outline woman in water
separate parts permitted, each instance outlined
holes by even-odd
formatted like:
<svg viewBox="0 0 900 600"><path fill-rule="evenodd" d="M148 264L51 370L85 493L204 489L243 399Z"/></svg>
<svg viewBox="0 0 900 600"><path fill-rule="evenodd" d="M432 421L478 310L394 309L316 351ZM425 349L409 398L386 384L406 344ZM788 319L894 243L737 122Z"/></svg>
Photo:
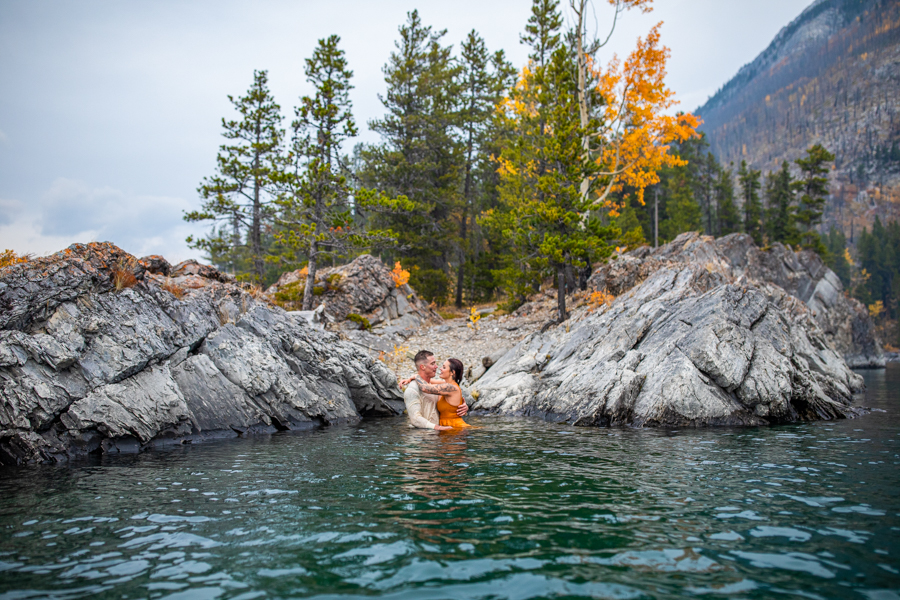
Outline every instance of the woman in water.
<svg viewBox="0 0 900 600"><path fill-rule="evenodd" d="M439 425L456 428L467 428L472 427L458 416L456 410L462 403L462 395L459 385L463 375L463 364L459 359L449 358L443 364L439 373L439 377L427 382L419 376L409 378L401 381L401 385L405 385L415 379L421 392L441 396L436 405L439 413Z"/></svg>

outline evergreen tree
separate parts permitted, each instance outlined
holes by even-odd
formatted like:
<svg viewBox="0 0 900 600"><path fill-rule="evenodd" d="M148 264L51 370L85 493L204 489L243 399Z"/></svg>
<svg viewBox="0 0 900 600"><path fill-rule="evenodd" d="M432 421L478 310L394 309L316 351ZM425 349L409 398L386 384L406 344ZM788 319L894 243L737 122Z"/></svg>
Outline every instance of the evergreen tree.
<svg viewBox="0 0 900 600"><path fill-rule="evenodd" d="M611 253L606 240L617 235L619 230L603 226L595 219L584 222L582 215L589 212L590 204L580 193L580 182L597 166L580 160L582 135L575 92L577 82L572 56L565 48L558 47L544 66L524 71L507 104L508 116L514 123L514 135L500 157L501 173L501 198L506 210L485 216L487 224L502 232L520 261L499 271L509 294L523 294L529 270L538 281L543 273L556 275L558 289L557 297L560 322L567 318L566 291L569 273Z"/></svg>
<svg viewBox="0 0 900 600"><path fill-rule="evenodd" d="M184 220L191 222L211 220L226 226L215 229L203 239L186 238L190 247L206 250L212 256L219 256L230 262L232 270L238 274L242 254L246 254L250 262L250 277L261 284L266 274L263 232L272 223L274 195L272 187L272 174L277 171L282 138L280 105L276 104L267 86L267 71L254 71L254 81L246 96L236 99L229 95L228 99L241 116L241 120L222 121L223 136L233 143L220 145L216 175L204 179L198 190L204 202L201 210L185 213Z"/></svg>
<svg viewBox="0 0 900 600"><path fill-rule="evenodd" d="M716 193L719 209L718 230L720 235L723 236L739 232L741 227L741 221L738 209L734 201L734 188L731 168L726 169L720 169L719 177L716 186Z"/></svg>
<svg viewBox="0 0 900 600"><path fill-rule="evenodd" d="M721 169L712 152L707 152L706 156L698 160L695 168L696 172L695 178L697 193L704 216L704 223L705 233L714 236L719 234L718 219L719 207L717 201L716 189ZM707 145L704 137L703 142Z"/></svg>
<svg viewBox="0 0 900 600"><path fill-rule="evenodd" d="M864 229L858 237L857 246L858 264L864 275L860 285L854 292L855 296L869 306L880 301L887 316L896 319L900 314L898 310L898 297L900 297L900 224L892 222L885 226L877 216L870 233Z"/></svg>
<svg viewBox="0 0 900 600"><path fill-rule="evenodd" d="M381 135L383 143L361 150L363 166L359 174L363 184L385 191L389 196L405 195L411 203L412 210L378 214L374 220L376 225L390 228L397 233L399 244L410 263L411 283L425 299L444 299L449 291L449 261L456 255L457 231L452 218L460 203L461 146L456 136L459 90L457 86L459 68L451 55L451 48L440 45L446 30L436 31L423 25L417 11L411 11L406 24L399 28L400 38L384 69L387 93L380 98L387 112L384 118L370 122L371 129Z"/></svg>
<svg viewBox="0 0 900 600"><path fill-rule="evenodd" d="M365 232L357 225L353 212L370 205L386 204L383 197L364 190L357 190L355 206L352 202L347 166L341 159L341 144L357 134L350 98L352 72L348 68L344 52L338 46L340 39L336 34L319 41L311 58L305 60L305 74L315 91L315 95L302 97L292 125L293 133L287 168L279 173L278 180L284 193L279 201L283 214L281 222L287 229L277 235L288 249L287 258L297 261L303 254L307 259L307 275L302 304L303 310L312 310L314 285L317 269L325 253L345 253L353 249L393 241L391 231L372 230Z"/></svg>
<svg viewBox="0 0 900 600"><path fill-rule="evenodd" d="M738 179L741 186L744 217L744 232L750 235L756 244L761 246L763 242L762 225L763 210L759 195L761 185L760 180L761 172L758 170L748 169L746 161L742 160L738 173Z"/></svg>
<svg viewBox="0 0 900 600"><path fill-rule="evenodd" d="M562 16L558 8L559 0L532 0L532 13L525 27L525 33L520 36L520 42L532 48L529 57L539 69L544 67L548 59L559 45L560 41L560 29L563 23Z"/></svg>
<svg viewBox="0 0 900 600"><path fill-rule="evenodd" d="M796 211L796 219L801 227L801 240L803 247L815 250L821 254L825 254L825 249L815 228L821 220L828 191L827 168L824 163L834 161L835 156L818 143L807 150L807 157L795 160L795 164L801 169L801 178L793 183L793 189L798 193L798 203Z"/></svg>
<svg viewBox="0 0 900 600"><path fill-rule="evenodd" d="M493 111L514 73L502 52L490 55L481 37L472 29L461 48L459 80L460 100L459 121L464 149L464 175L459 237L459 252L455 304L461 308L467 260L470 254L469 225L470 216L480 212L478 181L480 163L490 159L484 151Z"/></svg>
<svg viewBox="0 0 900 600"><path fill-rule="evenodd" d="M797 244L799 240L799 234L795 223L793 203L793 178L790 172L788 162L783 160L782 167L779 171L767 174L765 195L767 201L766 218L766 231L771 242L780 242L787 245Z"/></svg>
<svg viewBox="0 0 900 600"><path fill-rule="evenodd" d="M841 281L845 289L849 290L852 284L851 275L851 263L848 259L849 255L846 244L846 238L844 234L832 226L824 241L827 249L826 263L835 273Z"/></svg>
<svg viewBox="0 0 900 600"><path fill-rule="evenodd" d="M689 171L684 167L676 167L673 174L668 180L667 188L666 217L664 221L661 216L660 229L661 237L667 240L672 240L680 234L689 231L701 231L703 227L702 222L702 213L701 208L694 198Z"/></svg>

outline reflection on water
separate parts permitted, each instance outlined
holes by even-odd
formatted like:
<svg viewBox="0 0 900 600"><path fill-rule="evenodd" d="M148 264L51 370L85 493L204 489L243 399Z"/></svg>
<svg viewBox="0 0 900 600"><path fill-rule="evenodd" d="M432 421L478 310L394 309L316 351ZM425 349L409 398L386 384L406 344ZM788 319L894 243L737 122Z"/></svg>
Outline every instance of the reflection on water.
<svg viewBox="0 0 900 600"><path fill-rule="evenodd" d="M882 410L856 420L756 429L679 430L581 429L522 419L471 419L483 427L452 434L409 430L400 418L313 432L207 443L172 451L100 459L83 465L0 470L0 598L60 597L243 598L270 597L510 598L673 598L686 597L769 598L782 595L818 598L900 598L900 484L897 466L900 462L900 370L893 364L888 370L863 372L870 390L864 403Z"/></svg>

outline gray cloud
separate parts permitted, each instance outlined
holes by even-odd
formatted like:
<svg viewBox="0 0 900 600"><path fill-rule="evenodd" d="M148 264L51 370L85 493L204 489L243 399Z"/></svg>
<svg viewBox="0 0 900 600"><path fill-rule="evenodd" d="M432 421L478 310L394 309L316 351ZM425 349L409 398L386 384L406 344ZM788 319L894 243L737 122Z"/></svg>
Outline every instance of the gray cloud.
<svg viewBox="0 0 900 600"><path fill-rule="evenodd" d="M0 198L0 225L5 225L13 223L22 213L24 209L24 205L20 201L12 199L6 199Z"/></svg>

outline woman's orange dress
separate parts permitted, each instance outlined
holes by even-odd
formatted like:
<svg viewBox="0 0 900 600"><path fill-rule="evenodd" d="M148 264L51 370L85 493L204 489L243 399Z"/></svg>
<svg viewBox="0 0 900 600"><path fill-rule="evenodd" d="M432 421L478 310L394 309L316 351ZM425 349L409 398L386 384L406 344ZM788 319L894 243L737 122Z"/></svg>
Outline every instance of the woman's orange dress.
<svg viewBox="0 0 900 600"><path fill-rule="evenodd" d="M447 426L455 428L468 428L472 427L457 415L457 406L452 405L441 396L436 404L439 414L439 424L442 426ZM458 384L454 383L459 389Z"/></svg>

